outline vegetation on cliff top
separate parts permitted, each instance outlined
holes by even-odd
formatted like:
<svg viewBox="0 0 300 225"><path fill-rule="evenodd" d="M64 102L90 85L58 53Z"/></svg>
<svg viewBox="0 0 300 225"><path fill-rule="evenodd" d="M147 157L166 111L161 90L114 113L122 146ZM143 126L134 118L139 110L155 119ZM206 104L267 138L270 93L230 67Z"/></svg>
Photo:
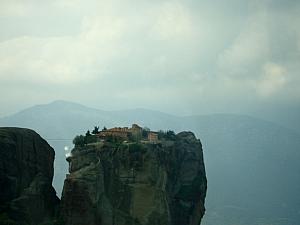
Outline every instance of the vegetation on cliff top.
<svg viewBox="0 0 300 225"><path fill-rule="evenodd" d="M114 128L108 129L105 127L99 132L99 126L95 126L91 133L88 129L84 136L81 134L76 136L73 140L73 144L77 147L83 147L86 145L95 143L100 142L123 143L134 142L147 142L156 143L160 141L167 140L175 140L176 135L174 131L170 130L165 131L161 130L157 132L151 131L148 127L140 128L137 133L128 132L126 128Z"/></svg>

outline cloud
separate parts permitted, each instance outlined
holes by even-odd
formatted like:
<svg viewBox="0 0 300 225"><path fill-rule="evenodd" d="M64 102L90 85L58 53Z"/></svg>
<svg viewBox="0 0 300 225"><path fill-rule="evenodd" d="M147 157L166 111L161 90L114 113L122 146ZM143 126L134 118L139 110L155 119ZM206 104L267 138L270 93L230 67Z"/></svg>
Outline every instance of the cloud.
<svg viewBox="0 0 300 225"><path fill-rule="evenodd" d="M6 95L14 88L14 99L22 98L24 92L28 93L28 101L34 101L39 95L39 101L57 98L84 102L100 102L108 107L119 104L119 109L126 105L161 109L168 108L179 109L189 107L196 112L202 109L201 105L214 108L218 106L225 108L229 105L255 105L258 99L278 99L278 95L284 95L295 100L299 95L296 87L298 83L300 34L298 26L299 16L294 10L295 6L275 7L267 4L255 3L256 7L234 2L216 3L193 1L149 1L143 0L135 2L129 0L119 1L81 1L58 0L39 3L32 1L1 1L0 16L5 17L0 23L3 28L0 35L0 95ZM232 6L236 6L241 13L234 13ZM56 96L51 95L55 89Z"/></svg>
<svg viewBox="0 0 300 225"><path fill-rule="evenodd" d="M220 72L228 76L241 76L248 77L251 72L253 77L255 75L253 72L257 66L264 63L269 58L270 52L270 37L267 26L266 21L266 15L259 13L251 16L241 31L235 39L229 48L225 49L218 57L218 66L221 71Z"/></svg>
<svg viewBox="0 0 300 225"><path fill-rule="evenodd" d="M167 3L150 5L149 8L141 8L142 12L131 12L129 4L124 4L122 8L115 3L96 3L94 11L89 15L84 15L80 24L81 28L78 34L70 36L44 37L26 36L17 37L0 43L0 76L1 80L22 81L44 84L55 84L60 85L79 84L82 82L94 82L95 79L100 79L105 76L122 76L121 73L129 75L131 66L136 66L134 73L143 67L153 71L161 70L161 66L166 65L166 63L173 63L174 57L174 49L166 48L160 43L156 43L157 40L170 41L178 41L186 43L193 30L192 22L187 8L178 3ZM68 1L60 2L57 7L63 7L72 8L77 5ZM159 77L162 73L156 73L151 75ZM144 12L149 17L141 17ZM155 48L160 48L160 52L156 52ZM182 52L181 47L176 51Z"/></svg>
<svg viewBox="0 0 300 225"><path fill-rule="evenodd" d="M73 66L74 58L66 55L66 48L64 45L75 41L71 38L49 38L45 39L41 38L24 37L0 43L0 78L5 81L32 83L30 82L39 83L57 84L69 82L76 80L78 73L77 68Z"/></svg>
<svg viewBox="0 0 300 225"><path fill-rule="evenodd" d="M11 0L9 1L0 1L0 18L3 17L8 17L12 16L21 17L25 16L30 12L32 8L31 8L30 4L26 4L25 2L16 0Z"/></svg>
<svg viewBox="0 0 300 225"><path fill-rule="evenodd" d="M154 23L152 27L152 31L153 37L159 39L159 40L172 41L189 38L193 34L196 29L193 24L192 20L191 13L188 8L185 7L181 4L177 2L164 2L159 8L155 8L156 12L152 12L155 16Z"/></svg>
<svg viewBox="0 0 300 225"><path fill-rule="evenodd" d="M299 55L297 48L297 36L299 29L295 24L295 21L299 21L299 17L292 8L275 9L266 3L258 4L261 8L251 15L246 21L243 27L231 44L218 55L217 68L217 75L219 79L224 81L233 90L235 90L236 95L246 96L250 96L253 101L262 99L276 102L283 101L295 101L295 96L299 96L299 92L294 84L299 82L297 67L299 70L299 64L297 59Z"/></svg>
<svg viewBox="0 0 300 225"><path fill-rule="evenodd" d="M263 97L269 97L271 96L283 88L287 83L287 72L285 68L277 64L273 63L266 63L263 67L263 72L262 76L258 81L256 86L258 94L262 96Z"/></svg>
<svg viewBox="0 0 300 225"><path fill-rule="evenodd" d="M81 27L81 31L78 35L57 37L40 37L24 36L1 42L0 45L0 78L3 80L18 81L22 80L28 82L51 84L61 84L78 83L86 81L92 82L94 78L99 77L110 63L111 60L115 60L121 52L120 40L124 32L124 22L119 18L105 18L101 17L86 17L82 22Z"/></svg>

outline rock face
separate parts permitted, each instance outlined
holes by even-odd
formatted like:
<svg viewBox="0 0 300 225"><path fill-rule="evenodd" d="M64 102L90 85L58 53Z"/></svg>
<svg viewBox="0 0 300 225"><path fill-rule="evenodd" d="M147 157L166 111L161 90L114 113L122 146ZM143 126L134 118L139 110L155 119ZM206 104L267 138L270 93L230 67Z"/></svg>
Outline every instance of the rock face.
<svg viewBox="0 0 300 225"><path fill-rule="evenodd" d="M67 225L154 225L199 225L205 210L204 206L207 184L203 159L202 146L192 132L181 132L171 140L166 140L159 143L128 143L118 144L105 142L74 148L72 152L72 156L68 158L69 164L69 173L65 179L62 197L61 213Z"/></svg>
<svg viewBox="0 0 300 225"><path fill-rule="evenodd" d="M0 218L1 224L32 224L36 225L52 219L59 202L52 184L53 173L54 151L45 140L40 137L37 133L29 129L15 128L0 128Z"/></svg>

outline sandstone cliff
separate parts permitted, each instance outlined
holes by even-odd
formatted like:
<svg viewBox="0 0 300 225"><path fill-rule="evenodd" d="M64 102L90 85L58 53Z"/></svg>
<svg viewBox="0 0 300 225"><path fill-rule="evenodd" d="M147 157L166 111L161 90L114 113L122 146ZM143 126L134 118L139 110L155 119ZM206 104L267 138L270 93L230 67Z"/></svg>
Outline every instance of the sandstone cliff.
<svg viewBox="0 0 300 225"><path fill-rule="evenodd" d="M205 210L204 203L206 192L206 179L201 142L190 132L180 132L171 140L165 140L159 143L98 143L72 149L72 156L68 158L69 164L69 173L65 179L62 197L61 213L67 225L168 225L199 225Z"/></svg>
<svg viewBox="0 0 300 225"><path fill-rule="evenodd" d="M55 213L56 208L60 201L56 196L55 190L52 186L53 171L54 151L45 140L40 137L37 133L29 129L15 128L0 128L0 224L31 224L36 225L52 219Z"/></svg>

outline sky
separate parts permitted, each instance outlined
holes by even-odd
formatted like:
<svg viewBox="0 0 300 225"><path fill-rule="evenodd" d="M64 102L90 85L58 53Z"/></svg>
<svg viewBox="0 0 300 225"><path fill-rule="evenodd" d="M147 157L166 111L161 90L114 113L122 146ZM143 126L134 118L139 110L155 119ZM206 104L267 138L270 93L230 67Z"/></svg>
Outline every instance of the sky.
<svg viewBox="0 0 300 225"><path fill-rule="evenodd" d="M59 99L72 101L105 110L140 108L154 109L178 115L185 115L215 113L268 114L275 112L283 115L287 112L300 113L300 76L300 1L258 0L247 1L235 0L218 1L178 0L135 0L102 0L43 0L0 0L0 116L8 115L24 108L37 104L46 103Z"/></svg>

